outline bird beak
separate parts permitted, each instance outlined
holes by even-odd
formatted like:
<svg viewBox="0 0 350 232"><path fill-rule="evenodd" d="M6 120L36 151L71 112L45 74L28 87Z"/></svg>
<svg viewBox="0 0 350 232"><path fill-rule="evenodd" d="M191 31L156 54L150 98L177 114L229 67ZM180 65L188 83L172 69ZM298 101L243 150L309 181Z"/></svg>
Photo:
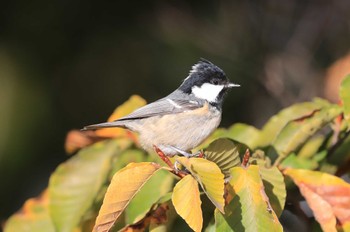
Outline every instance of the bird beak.
<svg viewBox="0 0 350 232"><path fill-rule="evenodd" d="M239 87L241 86L239 84L230 83L224 87L228 88Z"/></svg>

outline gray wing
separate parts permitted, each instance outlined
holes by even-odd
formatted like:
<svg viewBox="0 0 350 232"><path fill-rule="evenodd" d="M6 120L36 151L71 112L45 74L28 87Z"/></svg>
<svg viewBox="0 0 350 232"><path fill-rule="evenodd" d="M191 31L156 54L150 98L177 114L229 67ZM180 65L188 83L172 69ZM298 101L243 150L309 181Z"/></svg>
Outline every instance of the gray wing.
<svg viewBox="0 0 350 232"><path fill-rule="evenodd" d="M154 102L144 106L136 110L130 114L124 117L118 119L112 122L108 122L91 125L84 127L83 130L94 130L103 128L114 127L119 127L128 128L127 124L123 121L138 119L147 118L155 116L160 116L168 114L175 114L180 113L186 111L193 110L202 107L204 103L197 102L197 101L177 99L173 99L166 97Z"/></svg>
<svg viewBox="0 0 350 232"><path fill-rule="evenodd" d="M172 99L168 97L166 97L142 107L136 110L130 114L115 121L120 121L138 119L146 118L156 116L161 116L169 114L174 114L199 108L203 106L203 104L199 102L190 100L174 99Z"/></svg>
<svg viewBox="0 0 350 232"><path fill-rule="evenodd" d="M147 118L155 116L160 116L179 113L192 110L203 107L205 101L201 102L191 99L187 96L182 95L176 91L166 97L154 102L140 108L136 110L130 114L114 121L86 126L83 130L87 130L104 128L113 127L122 127L127 128L127 124L123 121L131 120Z"/></svg>

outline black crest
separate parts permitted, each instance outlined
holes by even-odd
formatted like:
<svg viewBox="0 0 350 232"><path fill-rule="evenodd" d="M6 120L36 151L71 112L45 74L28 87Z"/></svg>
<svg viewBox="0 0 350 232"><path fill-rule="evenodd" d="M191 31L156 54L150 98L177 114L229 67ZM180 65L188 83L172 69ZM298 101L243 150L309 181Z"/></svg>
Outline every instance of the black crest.
<svg viewBox="0 0 350 232"><path fill-rule="evenodd" d="M218 67L209 61L205 59L201 58L199 62L192 66L192 69L191 69L188 77L187 77L179 88L182 91L186 93L190 94L193 86L200 86L205 83L211 83L217 85L221 84L225 84L229 82L223 70Z"/></svg>

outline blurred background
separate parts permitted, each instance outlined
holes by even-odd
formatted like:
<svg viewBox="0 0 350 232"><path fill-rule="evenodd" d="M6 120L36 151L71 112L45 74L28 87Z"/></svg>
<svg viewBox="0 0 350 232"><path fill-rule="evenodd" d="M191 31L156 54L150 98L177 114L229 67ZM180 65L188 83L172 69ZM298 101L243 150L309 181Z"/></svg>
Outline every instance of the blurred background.
<svg viewBox="0 0 350 232"><path fill-rule="evenodd" d="M153 101L173 91L187 75L192 65L201 57L208 59L223 69L232 81L242 86L231 91L225 102L222 126L228 126L236 122L244 122L260 128L266 120L282 108L296 102L309 100L316 96L325 97L334 102L338 101L337 91L340 80L345 74L350 73L350 58L348 54L350 46L350 0L331 0L308 1L303 0L231 1L227 0L213 1L91 1L67 0L55 1L33 0L14 0L2 2L0 11L0 222L19 209L27 198L36 196L47 186L48 178L58 164L68 158L64 151L64 140L68 130L81 128L85 125L105 121L114 109L134 94L139 94L148 101Z"/></svg>

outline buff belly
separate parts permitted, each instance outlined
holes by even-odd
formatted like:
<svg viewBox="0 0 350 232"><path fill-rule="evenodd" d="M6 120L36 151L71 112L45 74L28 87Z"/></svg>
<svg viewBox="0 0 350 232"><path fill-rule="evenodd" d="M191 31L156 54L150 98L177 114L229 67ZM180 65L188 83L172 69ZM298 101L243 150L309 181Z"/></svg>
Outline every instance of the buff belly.
<svg viewBox="0 0 350 232"><path fill-rule="evenodd" d="M189 151L200 144L204 140L217 128L221 120L221 113L216 111L209 113L209 106L204 106L206 107L190 112L192 113L187 112L178 114L167 115L159 117L155 117L139 120L137 124L130 125L130 129L134 130L140 134L140 142L143 148L149 151L153 150L153 145L155 145L161 149L166 155L171 156L178 154L172 147L175 147L183 151Z"/></svg>

